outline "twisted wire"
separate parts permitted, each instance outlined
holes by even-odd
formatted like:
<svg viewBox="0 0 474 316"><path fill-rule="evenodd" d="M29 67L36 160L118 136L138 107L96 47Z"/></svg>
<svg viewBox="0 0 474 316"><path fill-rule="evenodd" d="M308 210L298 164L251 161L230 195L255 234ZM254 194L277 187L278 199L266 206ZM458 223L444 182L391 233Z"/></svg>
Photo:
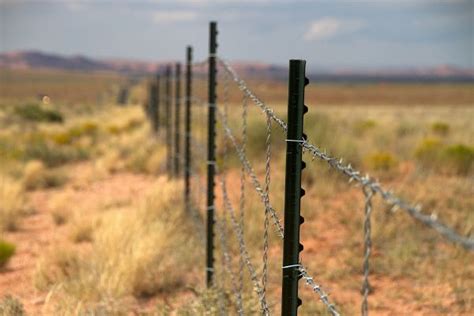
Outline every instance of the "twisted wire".
<svg viewBox="0 0 474 316"><path fill-rule="evenodd" d="M363 186L369 186L374 192L379 194L386 203L393 207L397 207L407 212L410 216L431 228L450 241L474 252L474 238L470 238L462 236L453 229L438 220L434 214L427 215L421 211L421 206L411 204L394 195L391 191L385 189L374 179L367 176L361 176L361 172L353 168L350 164L344 166L342 159L338 159L330 156L305 139L298 140L303 148L312 154L313 158L317 158L326 162L335 170L348 177L350 182L356 182ZM275 114L273 110L263 103L237 74L227 61L218 58L219 62L223 67L231 76L243 93L253 100L255 104L264 111L268 115L285 131L287 131L287 124Z"/></svg>
<svg viewBox="0 0 474 316"><path fill-rule="evenodd" d="M282 239L284 239L284 232L277 214L271 205L264 190L262 190L261 186L253 169L250 163L242 151L242 148L238 144L222 113L217 109L217 114L221 119L223 128L226 136L229 137L230 141L238 155L240 161L249 175L256 191L260 196L265 206L273 220L276 230L277 235ZM314 292L318 294L321 300L326 306L329 312L334 316L339 315L336 310L333 304L329 303L328 295L322 290L320 286L316 284L306 271L306 270L301 264L300 266L305 272L301 274L307 281L307 285L317 285L317 288L313 287Z"/></svg>
<svg viewBox="0 0 474 316"><path fill-rule="evenodd" d="M271 119L267 114L266 126L266 130L267 134L266 139L266 151L265 174L265 180L264 185L266 203L264 204L269 205L270 203L269 199L270 179L271 150ZM269 238L268 230L269 228L269 212L267 207L265 207L264 230L264 234L263 238L264 242L263 251L263 258L262 281L263 295L266 296L266 289L268 278L268 260Z"/></svg>
<svg viewBox="0 0 474 316"><path fill-rule="evenodd" d="M364 231L364 247L363 276L362 293L363 297L361 307L361 314L364 316L368 316L368 296L370 291L369 276L369 261L371 253L371 248L372 244L371 237L371 222L372 204L372 200L374 193L371 189L367 187L363 187L362 189L365 196L365 205L364 212L365 210Z"/></svg>
<svg viewBox="0 0 474 316"><path fill-rule="evenodd" d="M224 135L229 138L233 147L236 151L240 161L245 168L246 172L250 176L252 185L253 184L256 191L259 195L266 208L269 212L272 218L278 234L283 239L283 228L280 220L275 210L271 205L267 194L261 185L254 171L252 166L243 152L231 130L227 123L227 122L221 111L218 108L216 112L221 119L224 131Z"/></svg>
<svg viewBox="0 0 474 316"><path fill-rule="evenodd" d="M222 250L222 259L224 271L230 276L232 288L233 293L236 299L237 315L243 315L243 307L241 295L239 292L238 284L234 274L231 268L231 258L229 253L227 237L226 236L227 227L226 222L227 222L227 218L224 214L221 220L216 218L216 226L220 241Z"/></svg>
<svg viewBox="0 0 474 316"><path fill-rule="evenodd" d="M247 249L245 241L233 208L229 198L225 181L223 179L222 174L219 173L219 182L222 192L224 203L224 210L230 215L231 223L239 244L239 250L240 254L244 261L248 271L251 279L254 284L255 290L257 292L263 315L270 315L269 310L262 288L258 279L257 272L250 259L249 251Z"/></svg>
<svg viewBox="0 0 474 316"><path fill-rule="evenodd" d="M226 269L230 275L231 279L232 287L236 300L237 313L240 315L243 315L243 311L242 292L241 292L236 279L232 270L230 257L227 252L227 255L224 255L224 261ZM223 73L223 80L224 83L223 88L223 94L224 116L227 121L228 116L229 84L229 78L227 73ZM223 146L222 157L223 155L222 163L224 164L227 159L228 143L228 139L224 137L223 142ZM225 234L226 230L227 217L224 214L223 219L223 237L224 237L223 241L226 242ZM225 172L221 174L224 182L226 182ZM224 246L227 247L226 243Z"/></svg>
<svg viewBox="0 0 474 316"><path fill-rule="evenodd" d="M241 164L240 177L240 186L239 209L239 216L240 214L239 223L240 227L244 236L244 226L245 204L245 167ZM248 101L248 97L244 95L242 101L243 101L242 108L242 128L241 132L242 138L242 151L244 155L246 155L247 135L247 119ZM244 263L241 257L239 257L239 291L243 294L244 280L243 270L244 268Z"/></svg>
<svg viewBox="0 0 474 316"><path fill-rule="evenodd" d="M321 286L314 281L313 277L310 276L305 268L301 263L298 268L300 273L300 276L305 280L305 284L310 287L312 288L313 292L314 292L319 295L320 299L327 308L328 312L333 316L340 316L334 305L329 302L329 297L321 287Z"/></svg>

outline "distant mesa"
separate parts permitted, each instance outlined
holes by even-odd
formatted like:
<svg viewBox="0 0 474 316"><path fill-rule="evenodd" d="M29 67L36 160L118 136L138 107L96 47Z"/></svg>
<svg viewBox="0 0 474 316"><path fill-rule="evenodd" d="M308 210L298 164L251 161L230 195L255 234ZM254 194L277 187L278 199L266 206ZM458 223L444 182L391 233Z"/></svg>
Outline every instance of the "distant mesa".
<svg viewBox="0 0 474 316"><path fill-rule="evenodd" d="M0 53L0 67L15 69L50 69L74 71L102 71L141 75L153 74L162 69L167 63L175 61L159 62L149 62L136 60L118 59L96 59L78 55L74 56L67 56L37 51L15 51L13 52ZM355 81L451 81L474 82L474 68L463 68L451 65L440 65L435 67L424 68L420 67L406 68L389 68L366 70L347 68L327 70L320 70L316 67L309 67L310 79L314 80L350 82ZM287 76L287 67L258 62L246 62L233 62L232 64L236 71L244 78L261 78L279 80L284 80ZM199 71L203 72L206 70L201 67Z"/></svg>

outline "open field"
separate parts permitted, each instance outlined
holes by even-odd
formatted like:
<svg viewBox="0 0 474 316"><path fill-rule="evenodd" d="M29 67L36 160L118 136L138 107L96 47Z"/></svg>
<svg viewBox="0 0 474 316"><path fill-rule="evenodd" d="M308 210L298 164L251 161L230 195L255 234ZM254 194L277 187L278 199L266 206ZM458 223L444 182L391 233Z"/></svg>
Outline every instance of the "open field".
<svg viewBox="0 0 474 316"><path fill-rule="evenodd" d="M219 239L216 235L219 288L206 291L204 284L204 249L199 238L199 227L183 212L183 180L167 178L165 168L164 132L152 135L141 105L146 101L146 82L131 87L130 102L126 107L115 105L117 89L126 80L115 76L50 72L8 72L1 75L0 113L0 242L14 246L14 254L7 260L1 261L10 248L0 245L0 314L23 309L29 315L217 315L222 306L231 314L235 312L229 273L222 272ZM465 236L474 236L474 125L474 85L425 84L421 85L391 84L361 85L309 84L307 102L310 109L305 118L305 132L312 142L374 176L405 199L419 203ZM373 291L369 297L370 312L375 315L470 315L474 309L474 254L451 244L401 211L392 211L376 198L373 213L373 248L371 280ZM303 174L303 187L307 190L301 206L305 222L302 227L302 260L345 316L359 313L363 252L363 194L321 162L305 156L308 166ZM263 242L264 209L247 178L245 221L245 239L259 274ZM259 178L263 183L266 127L264 115L249 102L248 140L247 153ZM271 200L282 219L285 163L285 134L273 125L272 133ZM282 245L271 227L268 296L272 314L279 314ZM256 93L282 117L286 117L286 84L250 81ZM237 156L229 150L227 158L219 160L220 168L225 171L234 207L238 207L240 166ZM219 91L219 102L229 105L229 125L240 136L242 104L237 88ZM204 187L205 160L199 148L195 148L194 170L202 177L193 180L192 189L196 204L203 214L204 200L198 186ZM300 281L301 315L325 314L325 309L314 294ZM205 144L205 110L197 106L194 112L194 139ZM244 290L245 312L258 315L258 302L247 274ZM228 227L230 253L237 254L237 242ZM222 128L218 125L218 151L223 152ZM217 195L217 214L222 217L222 195ZM207 93L202 83L197 83L197 94L202 97ZM38 100L38 93L50 96L49 104ZM235 254L232 264L236 272L239 264Z"/></svg>

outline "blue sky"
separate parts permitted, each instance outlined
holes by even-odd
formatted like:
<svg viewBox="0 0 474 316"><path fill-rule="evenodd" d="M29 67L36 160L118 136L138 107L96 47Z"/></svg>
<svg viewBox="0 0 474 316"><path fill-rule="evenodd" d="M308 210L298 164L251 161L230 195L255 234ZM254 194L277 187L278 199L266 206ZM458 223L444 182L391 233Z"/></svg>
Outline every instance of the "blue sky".
<svg viewBox="0 0 474 316"><path fill-rule="evenodd" d="M56 1L0 0L0 51L32 49L71 55L82 54L94 57L113 57L149 60L168 60L184 57L185 45L190 44L195 47L196 59L204 59L207 49L208 21L212 19L219 22L219 54L231 60L243 60L260 61L284 65L290 58L302 58L308 60L309 66L332 69L350 67L361 68L427 66L449 64L473 68L473 41L474 0L377 0L369 1L329 0L311 1L299 0L156 0L142 1L68 0Z"/></svg>

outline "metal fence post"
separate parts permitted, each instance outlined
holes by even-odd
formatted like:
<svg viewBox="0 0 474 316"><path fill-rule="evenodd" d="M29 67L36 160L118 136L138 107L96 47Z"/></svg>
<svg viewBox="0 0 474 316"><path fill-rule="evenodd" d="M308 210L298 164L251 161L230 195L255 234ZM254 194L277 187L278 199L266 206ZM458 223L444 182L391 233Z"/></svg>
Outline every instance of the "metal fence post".
<svg viewBox="0 0 474 316"><path fill-rule="evenodd" d="M156 108L156 131L157 129L157 132L160 127L160 86L160 76L158 73L156 76L156 96L155 100Z"/></svg>
<svg viewBox="0 0 474 316"><path fill-rule="evenodd" d="M213 253L214 247L214 224L215 194L214 190L215 184L215 165L216 161L215 152L215 129L216 121L215 117L216 103L216 76L217 72L216 65L217 39L217 22L211 22L209 32L209 50L208 95L208 146L207 169L207 260L206 264L207 276L207 286L210 287L213 285L214 259Z"/></svg>
<svg viewBox="0 0 474 316"><path fill-rule="evenodd" d="M305 165L302 159L302 147L300 143L303 137L307 138L303 133L303 115L307 112L307 108L304 104L304 92L305 86L308 82L305 76L305 66L306 62L303 60L290 60L289 66L288 119L288 126L286 148L285 202L284 213L284 242L283 257L282 280L282 316L293 316L297 315L297 307L301 305L301 301L298 297L299 265L299 253L304 249L300 242L300 226L303 222L303 217L300 216L300 200L305 192L301 187L301 172Z"/></svg>
<svg viewBox="0 0 474 316"><path fill-rule="evenodd" d="M186 50L186 70L185 93L186 97L185 98L185 140L185 164L184 168L185 182L185 209L188 213L191 207L190 202L190 184L191 162L191 117L192 113L191 112L192 80L192 47L188 46Z"/></svg>
<svg viewBox="0 0 474 316"><path fill-rule="evenodd" d="M150 94L149 99L148 114L152 127L153 132L156 133L158 129L157 114L157 91L158 87L155 81L153 79L150 83Z"/></svg>
<svg viewBox="0 0 474 316"><path fill-rule="evenodd" d="M165 109L166 131L166 148L167 146L166 155L166 168L169 175L171 172L171 167L172 162L171 153L172 148L171 135L171 117L170 119L171 111L171 67L167 65L165 75L166 75L165 90Z"/></svg>
<svg viewBox="0 0 474 316"><path fill-rule="evenodd" d="M181 103L181 64L176 62L175 69L175 144L174 167L174 173L175 177L179 177L180 171L181 150L180 137L180 125L181 117L180 113Z"/></svg>

